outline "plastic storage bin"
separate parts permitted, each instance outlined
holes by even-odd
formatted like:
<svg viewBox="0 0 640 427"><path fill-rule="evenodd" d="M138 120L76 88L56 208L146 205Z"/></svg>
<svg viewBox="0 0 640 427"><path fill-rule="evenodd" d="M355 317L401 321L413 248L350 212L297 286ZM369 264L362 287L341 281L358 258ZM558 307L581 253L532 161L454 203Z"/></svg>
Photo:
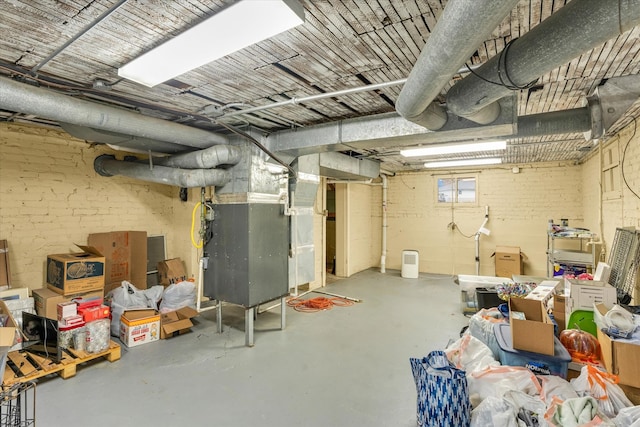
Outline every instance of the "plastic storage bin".
<svg viewBox="0 0 640 427"><path fill-rule="evenodd" d="M480 287L476 289L476 308L478 309L498 307L500 304L506 302L499 298L497 292L495 288L490 288Z"/></svg>
<svg viewBox="0 0 640 427"><path fill-rule="evenodd" d="M474 313L478 310L476 298L475 296L477 288L485 288L487 289L494 288L498 285L504 283L513 283L513 281L507 278L490 276L458 275L458 281L461 292L462 313Z"/></svg>
<svg viewBox="0 0 640 427"><path fill-rule="evenodd" d="M502 365L519 366L524 366L536 374L553 375L559 376L563 378L567 378L568 366L572 358L556 336L554 338L554 356L550 356L536 353L521 351L513 349L512 345L511 328L509 324L503 323L499 323L494 326L494 331L500 350L500 361Z"/></svg>

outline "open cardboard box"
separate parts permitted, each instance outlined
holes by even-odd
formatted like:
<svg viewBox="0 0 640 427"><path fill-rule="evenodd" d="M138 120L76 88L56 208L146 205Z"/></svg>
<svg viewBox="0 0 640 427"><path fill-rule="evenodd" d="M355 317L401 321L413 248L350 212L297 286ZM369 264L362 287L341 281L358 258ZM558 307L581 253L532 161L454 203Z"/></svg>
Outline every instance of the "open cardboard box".
<svg viewBox="0 0 640 427"><path fill-rule="evenodd" d="M95 248L90 246L76 245L84 251L80 253L53 254L47 256L46 266L47 272L46 276L47 286L52 290L60 294L65 295L104 289L105 279L104 275L105 257Z"/></svg>
<svg viewBox="0 0 640 427"><path fill-rule="evenodd" d="M509 303L509 317L511 325L513 344L514 349L554 356L554 326L545 309L542 301L519 298L510 298ZM519 312L524 314L526 320L517 319L511 314L515 312Z"/></svg>
<svg viewBox="0 0 640 427"><path fill-rule="evenodd" d="M612 339L598 328L597 335L600 344L603 362L608 372L618 376L621 384L633 387L640 387L640 345ZM603 303L594 305L598 312L603 315L610 311Z"/></svg>
<svg viewBox="0 0 640 427"><path fill-rule="evenodd" d="M519 275L523 274L523 255L521 252L520 247L506 246L496 246L495 253L495 276L511 278L514 275Z"/></svg>
<svg viewBox="0 0 640 427"><path fill-rule="evenodd" d="M0 314L5 317L4 324L0 324L0 364L4 365L6 361L6 353L16 350L21 349L24 338L21 329L18 328L18 325L4 301L0 300ZM0 372L4 373L4 368Z"/></svg>
<svg viewBox="0 0 640 427"><path fill-rule="evenodd" d="M185 333L190 331L190 329L193 325L192 318L198 316L198 311L190 307L184 307L168 313L161 314L161 333L160 338L165 339Z"/></svg>

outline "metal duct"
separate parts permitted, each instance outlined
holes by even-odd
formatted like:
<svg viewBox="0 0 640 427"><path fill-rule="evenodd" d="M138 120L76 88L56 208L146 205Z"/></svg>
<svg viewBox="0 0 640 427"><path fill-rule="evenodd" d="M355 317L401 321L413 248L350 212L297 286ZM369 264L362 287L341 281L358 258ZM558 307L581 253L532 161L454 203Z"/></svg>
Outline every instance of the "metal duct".
<svg viewBox="0 0 640 427"><path fill-rule="evenodd" d="M121 175L136 179L163 184L177 186L185 188L191 188L211 186L222 186L228 183L231 179L231 175L229 171L217 169L183 169L160 166L153 166L153 169L147 164L135 162L115 160L115 157L110 155L100 155L94 161L94 169L99 175L107 177L117 175Z"/></svg>
<svg viewBox="0 0 640 427"><path fill-rule="evenodd" d="M165 158L155 160L154 163L158 165L166 166L189 169L204 169L213 168L222 165L235 165L241 160L242 150L238 147L227 145L217 145L209 148L197 151L175 155Z"/></svg>
<svg viewBox="0 0 640 427"><path fill-rule="evenodd" d="M485 41L504 18L517 4L519 0L450 0L446 5L444 10L421 52L396 102L396 111L406 119L432 130L440 129L447 121L446 111L439 105L432 102L444 87L479 46Z"/></svg>
<svg viewBox="0 0 640 427"><path fill-rule="evenodd" d="M522 87L551 70L569 62L579 55L634 27L640 23L640 0L573 0L523 36L510 44L500 53L474 72L478 75L469 75L453 86L447 95L447 107L456 114L481 124L487 124L496 119L499 110L494 102L510 93L512 89Z"/></svg>
<svg viewBox="0 0 640 427"><path fill-rule="evenodd" d="M126 110L77 99L54 91L16 82L2 76L0 80L0 109L34 115L58 121L140 137L175 143L196 148L207 148L214 145L227 143L227 137L200 129L146 116Z"/></svg>
<svg viewBox="0 0 640 427"><path fill-rule="evenodd" d="M591 121L590 108L582 108L530 115L519 116L517 124L518 130L515 136L519 138L572 133L583 133L591 130Z"/></svg>
<svg viewBox="0 0 640 427"><path fill-rule="evenodd" d="M132 136L120 133L91 128L83 126L79 126L67 123L59 122L58 124L69 134L79 139L99 143L105 144L134 152L139 151L158 153L172 154L182 152L191 148L173 143Z"/></svg>

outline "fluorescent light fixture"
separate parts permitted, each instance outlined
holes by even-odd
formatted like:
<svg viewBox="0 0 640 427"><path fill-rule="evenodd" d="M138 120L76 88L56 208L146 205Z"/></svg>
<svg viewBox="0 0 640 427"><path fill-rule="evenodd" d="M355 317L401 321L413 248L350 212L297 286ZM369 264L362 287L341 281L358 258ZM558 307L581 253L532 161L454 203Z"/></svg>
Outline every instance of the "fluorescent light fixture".
<svg viewBox="0 0 640 427"><path fill-rule="evenodd" d="M146 86L151 87L246 47L271 37L304 23L304 7L296 0L245 0L234 4L174 38L144 54L118 69L118 75Z"/></svg>
<svg viewBox="0 0 640 427"><path fill-rule="evenodd" d="M474 152L487 151L502 150L506 149L506 141L488 141L484 142L478 142L476 143L437 145L412 149L401 150L400 154L405 157L412 157L436 155L451 154Z"/></svg>
<svg viewBox="0 0 640 427"><path fill-rule="evenodd" d="M503 161L499 158L485 158L483 159L474 159L460 160L448 161L428 162L424 164L424 167L429 168L444 168L448 167L469 166L484 165L499 164Z"/></svg>

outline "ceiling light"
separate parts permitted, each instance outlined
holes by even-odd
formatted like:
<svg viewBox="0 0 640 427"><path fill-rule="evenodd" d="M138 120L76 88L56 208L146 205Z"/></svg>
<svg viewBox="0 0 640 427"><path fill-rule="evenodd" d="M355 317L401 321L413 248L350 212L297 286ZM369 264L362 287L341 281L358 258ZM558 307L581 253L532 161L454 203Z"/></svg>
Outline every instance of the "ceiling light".
<svg viewBox="0 0 640 427"><path fill-rule="evenodd" d="M463 166L489 165L494 164L499 164L503 161L499 158L485 158L483 159L476 159L458 160L450 161L428 162L424 164L424 167L429 168L441 168Z"/></svg>
<svg viewBox="0 0 640 427"><path fill-rule="evenodd" d="M486 151L502 150L506 149L506 141L484 141L486 142L481 142L462 144L437 145L412 149L401 150L400 154L405 157L412 157L436 155L462 153Z"/></svg>
<svg viewBox="0 0 640 427"><path fill-rule="evenodd" d="M304 23L304 9L297 0L265 0L255 1L245 0L234 4L195 26L119 68L118 75L146 86L151 87L227 55Z"/></svg>

